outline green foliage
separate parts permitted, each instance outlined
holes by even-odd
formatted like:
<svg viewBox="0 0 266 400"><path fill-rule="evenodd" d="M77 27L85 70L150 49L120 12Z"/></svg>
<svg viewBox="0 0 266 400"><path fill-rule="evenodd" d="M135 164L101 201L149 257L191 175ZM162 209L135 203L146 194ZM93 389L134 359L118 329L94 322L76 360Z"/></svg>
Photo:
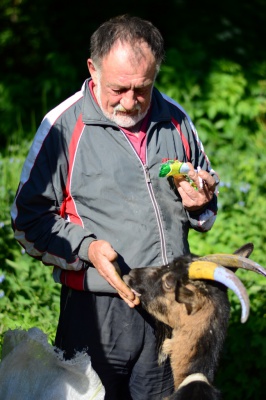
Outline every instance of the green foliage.
<svg viewBox="0 0 266 400"><path fill-rule="evenodd" d="M26 153L28 152L29 146L29 142L23 142L20 147L16 145L9 146L4 155L0 155L0 250L0 277L5 277L0 286L0 349L3 334L6 330L18 328L27 329L34 326L38 327L48 334L51 343L53 342L59 311L59 286L54 283L51 274L51 268L43 266L42 263L28 256L13 238L13 233L10 222L10 206L14 199L19 177Z"/></svg>
<svg viewBox="0 0 266 400"><path fill-rule="evenodd" d="M217 379L217 385L223 389L225 399L233 399L237 400L248 399L264 399L264 385L263 376L265 376L266 370L265 358L266 352L265 334L266 330L266 285L265 278L261 277L256 277L250 272L238 271L238 275L248 290L251 306L250 316L248 321L242 326L239 320L240 312L240 308L233 295L230 293L232 312L228 335L225 345Z"/></svg>
<svg viewBox="0 0 266 400"><path fill-rule="evenodd" d="M51 275L51 270L35 260L24 254L18 249L13 248L13 253L16 257L16 262L6 259L4 268L0 270L0 276L2 272L5 277L1 287L4 291L4 296L1 300L0 305L0 336L8 329L15 329L20 328L28 330L29 328L34 326L38 327L48 334L51 342L53 342L59 311L59 287L55 285Z"/></svg>
<svg viewBox="0 0 266 400"><path fill-rule="evenodd" d="M207 115L214 117L216 131L214 147L210 152L217 168L221 175L222 181L219 198L220 211L216 225L211 234L211 238L207 242L211 243L221 251L231 251L246 242L252 241L256 247L252 258L265 266L266 238L266 212L265 193L266 183L265 179L266 157L264 150L266 145L265 128L265 101L266 97L265 82L259 74L254 74L252 79L244 74L238 66L230 75L231 80L236 74L236 83L229 88L228 97L233 86L236 93L232 100L228 99L231 111L226 112L226 81L222 78L226 71L220 69L215 81L219 95L217 102L219 106L207 108ZM263 381L266 371L266 348L264 338L266 330L266 306L265 283L263 279L246 274L250 278L243 281L248 288L251 302L251 316L246 326L241 326L234 316L235 304L233 304L233 313L223 359L221 365L218 382L227 399L259 399L264 397ZM214 95L209 95L207 103L216 102ZM208 110L214 110L213 116ZM209 148L213 146L208 142ZM220 91L218 84L220 80Z"/></svg>
<svg viewBox="0 0 266 400"><path fill-rule="evenodd" d="M164 19L159 12L153 20L165 37L167 48L166 60L157 79L157 87L180 103L187 111L195 124L213 167L220 175L219 211L215 225L210 232L202 234L192 231L189 235L191 249L194 253L207 254L218 252L232 252L248 241L256 246L251 258L265 266L266 240L266 152L266 47L258 44L266 34L265 14L266 2L259 0L249 1L243 0L216 2L210 0L194 1L170 0L164 10ZM79 7L60 1L1 0L0 5L0 135L2 152L0 156L0 277L4 274L5 278L0 285L0 338L5 330L20 327L26 329L35 325L42 329L53 341L58 316L59 300L59 288L53 281L50 268L27 256L14 240L10 224L9 210L14 198L21 169L32 137L43 115L56 104L79 89L83 80L87 77L86 61L88 57L90 33L102 22L111 16L127 12L150 19L150 8L162 7L160 0L143 0L126 5L122 0L113 3L111 13L105 5L93 11L93 17L86 1L81 0ZM266 296L265 279L246 271L237 271L248 290L251 304L250 318L244 326L240 322L240 306L234 294L230 293L232 312L228 335L216 383L222 390L226 400L251 399L265 399L263 384L266 371ZM58 26L58 16L63 8L64 14ZM5 294L1 299L1 289Z"/></svg>
<svg viewBox="0 0 266 400"><path fill-rule="evenodd" d="M190 114L202 140L213 167L219 173L221 180L218 199L219 211L215 225L210 232L201 234L191 230L189 237L192 252L199 254L209 254L217 252L231 253L246 242L253 242L255 247L252 259L265 266L266 240L266 204L265 200L266 188L266 154L264 150L266 145L266 123L265 119L266 97L265 62L256 63L251 70L246 70L238 63L224 59L216 59L209 63L204 70L191 77L191 70L186 68L180 52L172 49L167 59L170 64L162 67L157 86L164 92L177 100ZM265 342L266 324L266 279L246 271L237 271L248 290L251 304L250 318L244 326L240 322L240 305L235 296L230 293L232 312L227 339L217 378L217 384L222 390L226 400L250 399L261 399L265 397L263 385L266 368L266 346Z"/></svg>

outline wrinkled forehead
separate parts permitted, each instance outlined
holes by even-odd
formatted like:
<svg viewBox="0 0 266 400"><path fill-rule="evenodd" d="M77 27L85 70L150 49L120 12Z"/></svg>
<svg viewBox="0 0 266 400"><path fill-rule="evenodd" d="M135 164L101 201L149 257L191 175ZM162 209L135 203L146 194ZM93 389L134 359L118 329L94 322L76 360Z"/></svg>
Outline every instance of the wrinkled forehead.
<svg viewBox="0 0 266 400"><path fill-rule="evenodd" d="M146 63L147 65L151 65L156 64L155 56L153 54L151 49L148 44L144 41L136 41L133 43L126 42L122 42L119 40L114 43L114 44L108 53L102 57L100 61L102 65L111 65L115 62L119 62L120 65L124 63L129 63L133 65L137 65L141 63Z"/></svg>

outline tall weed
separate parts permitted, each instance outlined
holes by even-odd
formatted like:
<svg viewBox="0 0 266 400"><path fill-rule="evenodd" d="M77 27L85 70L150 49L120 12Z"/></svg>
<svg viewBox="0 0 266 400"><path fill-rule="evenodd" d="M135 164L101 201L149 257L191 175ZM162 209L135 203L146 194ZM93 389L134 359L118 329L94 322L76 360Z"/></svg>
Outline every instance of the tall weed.
<svg viewBox="0 0 266 400"><path fill-rule="evenodd" d="M43 266L42 263L28 256L13 238L13 232L11 228L10 215L10 206L13 202L21 171L22 166L30 145L28 142L22 142L20 146L13 144L6 149L5 154L0 154L0 264L0 348L3 334L6 330L18 328L27 329L33 326L37 326L49 335L51 344L55 335L55 331L59 310L59 286L54 283L51 274L51 268Z"/></svg>

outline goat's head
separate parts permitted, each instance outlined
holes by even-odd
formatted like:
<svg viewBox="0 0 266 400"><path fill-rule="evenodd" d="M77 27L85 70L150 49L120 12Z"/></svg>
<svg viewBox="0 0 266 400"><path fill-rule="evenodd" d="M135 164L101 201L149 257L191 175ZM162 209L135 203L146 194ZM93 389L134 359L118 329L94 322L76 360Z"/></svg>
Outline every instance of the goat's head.
<svg viewBox="0 0 266 400"><path fill-rule="evenodd" d="M245 322L249 314L249 299L245 288L240 280L236 276L231 269L241 268L253 271L266 276L266 270L255 262L247 258L253 250L253 244L248 244L243 246L233 254L217 254L200 257L185 256L180 257L169 264L159 267L149 267L139 268L131 270L129 274L123 277L124 281L133 291L141 296L141 303L143 307L157 319L173 328L177 322L176 319L179 311L184 315L181 305L186 310L187 314L192 315L201 309L209 297L208 293L211 286L205 284L206 280L215 281L221 283L235 292L241 302L242 310L241 322Z"/></svg>
<svg viewBox="0 0 266 400"><path fill-rule="evenodd" d="M195 286L189 283L188 274L189 265L193 262L190 257L181 257L168 265L159 267L146 267L131 270L129 274L123 277L124 281L131 287L134 292L140 296L142 306L157 319L173 328L176 324L180 325L179 314L183 315L185 310L189 314L194 314L199 308L203 300L200 295L200 292L195 290Z"/></svg>

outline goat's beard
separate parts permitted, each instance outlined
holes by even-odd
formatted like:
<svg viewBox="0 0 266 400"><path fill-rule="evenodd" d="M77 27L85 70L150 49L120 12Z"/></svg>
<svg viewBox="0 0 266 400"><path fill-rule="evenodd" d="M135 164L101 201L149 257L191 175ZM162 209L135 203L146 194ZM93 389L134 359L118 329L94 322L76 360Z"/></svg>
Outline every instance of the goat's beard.
<svg viewBox="0 0 266 400"><path fill-rule="evenodd" d="M133 127L141 121L142 121L147 114L149 108L149 106L145 112L141 113L141 108L140 104L136 104L136 106L130 111L133 112L137 111L137 115L132 115L128 114L126 110L121 104L117 104L114 108L112 113L110 113L103 108L101 98L101 86L100 82L97 86L95 94L99 105L104 115L110 120L114 122L119 126L123 128L131 128Z"/></svg>

